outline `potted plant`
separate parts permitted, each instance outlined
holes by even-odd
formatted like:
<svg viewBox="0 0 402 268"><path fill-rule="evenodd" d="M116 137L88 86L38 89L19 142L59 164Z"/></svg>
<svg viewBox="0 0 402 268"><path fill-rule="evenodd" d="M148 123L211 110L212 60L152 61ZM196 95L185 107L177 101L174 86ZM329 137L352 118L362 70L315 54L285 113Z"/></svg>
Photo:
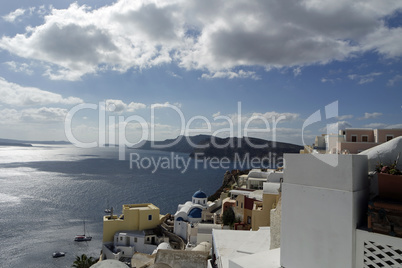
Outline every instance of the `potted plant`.
<svg viewBox="0 0 402 268"><path fill-rule="evenodd" d="M378 181L379 197L382 198L398 201L402 201L402 173L397 167L398 162L399 158L398 154L398 158L392 163L388 165L384 165L383 163L379 163L376 167L376 171L378 174Z"/></svg>

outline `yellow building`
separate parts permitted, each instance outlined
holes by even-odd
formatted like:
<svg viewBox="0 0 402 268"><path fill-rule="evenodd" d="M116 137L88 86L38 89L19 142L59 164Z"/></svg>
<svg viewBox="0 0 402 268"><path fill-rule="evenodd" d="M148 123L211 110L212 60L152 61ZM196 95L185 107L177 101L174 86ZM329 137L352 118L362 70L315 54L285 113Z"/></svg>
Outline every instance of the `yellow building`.
<svg viewBox="0 0 402 268"><path fill-rule="evenodd" d="M119 231L130 231L152 229L157 227L160 223L160 209L154 205L150 203L144 204L135 204L123 205L123 212L120 216L114 215L113 216L109 215L104 216L103 221L103 242L113 242L114 234Z"/></svg>
<svg viewBox="0 0 402 268"><path fill-rule="evenodd" d="M264 183L263 202L254 202L254 206L252 211L252 215L251 226L252 230L255 231L259 229L259 227L266 226L270 226L270 212L276 205L279 199L279 194L278 189L280 185L279 183Z"/></svg>

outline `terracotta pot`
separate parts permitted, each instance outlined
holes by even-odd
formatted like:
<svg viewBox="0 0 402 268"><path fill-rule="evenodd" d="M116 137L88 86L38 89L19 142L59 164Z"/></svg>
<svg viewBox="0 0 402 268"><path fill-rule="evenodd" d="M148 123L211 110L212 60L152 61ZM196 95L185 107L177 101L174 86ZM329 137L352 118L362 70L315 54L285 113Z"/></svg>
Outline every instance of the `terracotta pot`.
<svg viewBox="0 0 402 268"><path fill-rule="evenodd" d="M378 173L378 181L379 197L381 198L393 200L398 201L402 201L402 175L394 175L383 173Z"/></svg>

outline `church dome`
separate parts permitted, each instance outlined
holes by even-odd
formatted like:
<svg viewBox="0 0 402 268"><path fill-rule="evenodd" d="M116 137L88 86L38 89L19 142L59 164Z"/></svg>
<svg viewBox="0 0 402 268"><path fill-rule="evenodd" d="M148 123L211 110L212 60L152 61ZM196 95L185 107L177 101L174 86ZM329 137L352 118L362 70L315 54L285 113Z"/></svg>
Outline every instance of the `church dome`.
<svg viewBox="0 0 402 268"><path fill-rule="evenodd" d="M188 213L188 217L191 218L201 218L202 216L202 210L199 208L194 208Z"/></svg>
<svg viewBox="0 0 402 268"><path fill-rule="evenodd" d="M195 192L193 195L194 198L207 198L207 196L203 191L199 190L200 191Z"/></svg>

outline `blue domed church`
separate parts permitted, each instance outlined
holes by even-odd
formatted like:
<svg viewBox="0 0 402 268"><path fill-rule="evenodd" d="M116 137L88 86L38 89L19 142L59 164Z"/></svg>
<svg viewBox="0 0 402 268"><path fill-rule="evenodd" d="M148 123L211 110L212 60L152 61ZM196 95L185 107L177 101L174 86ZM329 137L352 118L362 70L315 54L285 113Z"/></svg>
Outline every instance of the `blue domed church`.
<svg viewBox="0 0 402 268"><path fill-rule="evenodd" d="M188 225L198 223L203 220L203 215L207 209L207 195L203 191L199 190L199 191L195 192L192 197L192 201L188 201L184 204L179 204L176 212L174 216L174 233L178 235L187 241L188 233Z"/></svg>

